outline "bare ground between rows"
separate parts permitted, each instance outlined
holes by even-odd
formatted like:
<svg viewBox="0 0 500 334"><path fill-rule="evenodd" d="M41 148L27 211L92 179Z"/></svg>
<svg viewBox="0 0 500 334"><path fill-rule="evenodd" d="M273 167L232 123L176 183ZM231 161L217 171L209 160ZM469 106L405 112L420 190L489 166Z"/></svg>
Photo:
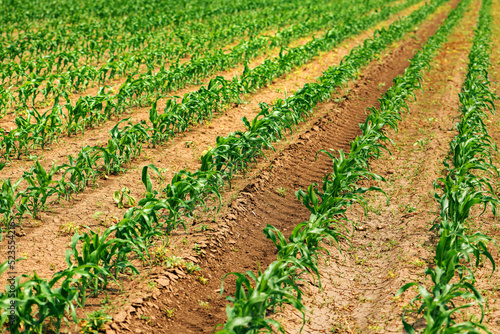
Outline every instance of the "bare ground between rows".
<svg viewBox="0 0 500 334"><path fill-rule="evenodd" d="M174 172L182 168L195 169L199 164L198 157L215 139L219 132L241 130L244 126L237 120L243 116L252 117L258 113L257 102L264 101L269 103L274 99L283 95L276 90L290 87L289 91L310 81L330 65L335 64L353 47L362 41L371 32L368 32L339 46L336 52L328 53L331 58L322 57L308 66L275 83L258 99L251 102L254 109L234 109L212 122L214 129L199 128L191 131L171 145L146 152L125 174L111 177L107 180L99 180L99 188L89 189L78 195L71 201L51 206L51 211L44 213L40 221L23 220L24 230L19 235L27 234L17 239L19 254L27 259L18 264L19 273L36 271L40 277L50 277L52 273L65 268L65 251L73 233L58 233L66 226L88 226L95 230L102 229L122 218L126 209L119 209L112 199L113 192L127 186L138 200L143 195L144 187L141 182L141 166L152 163L159 167L164 167L168 170L164 174L165 180L170 180ZM388 53L405 48L413 48L424 40L427 33L425 28L410 35L401 43L388 49ZM329 107L322 107L317 110L316 116L301 126L292 138L287 137L293 142L301 132L306 131L321 115L329 112ZM248 178L236 178L233 190L225 194L224 202L230 202L237 191L245 186ZM205 144L187 148L184 141ZM381 81L374 80L373 85L382 89ZM424 27L436 24L429 21ZM364 85L362 81L352 86ZM280 146L289 145L288 140ZM181 236L176 236L176 240L180 241ZM329 106L336 105L333 101ZM443 18L438 17L436 22ZM7 243L5 239L1 244Z"/></svg>
<svg viewBox="0 0 500 334"><path fill-rule="evenodd" d="M263 268L276 259L275 247L263 236L262 229L269 223L288 235L297 224L308 219L310 214L294 197L294 191L319 180L331 170L331 161L322 154L314 161L315 153L322 148L348 150L350 141L361 132L358 125L366 118L365 108L378 105L378 99L392 83L393 78L404 71L415 50L419 48L443 21L446 13L442 12L417 32L418 38L408 40L386 57L369 65L363 72L363 76L339 104L331 102L319 106L319 112L328 111L325 116L314 122L308 131L284 149L271 165L261 169L258 176L249 180L239 196L232 202L229 210L220 218L213 232L188 240L192 246L195 241L205 251L196 259L203 269L202 273L208 280L207 285L202 285L190 275L177 278L164 285L163 279L170 276L164 270L159 268L150 273L148 278L154 282L160 282L154 290L129 290L135 300L116 316L111 328L119 332L128 330L146 332L159 331L163 333L210 333L216 324L224 322L226 301L217 293L224 274L234 271L256 270ZM234 278L226 279L225 288L229 295L233 293ZM169 318L164 310L174 310L175 316ZM277 191L279 187L285 191Z"/></svg>
<svg viewBox="0 0 500 334"><path fill-rule="evenodd" d="M229 132L245 129L239 119L246 115L249 119L261 111L257 103L264 102L271 104L275 99L283 97L284 92L290 93L303 86L304 83L312 81L333 63L335 64L355 46L371 35L377 29L388 26L398 18L407 15L424 3L420 3L410 7L357 36L347 40L339 45L332 51L322 53L307 64L300 66L292 73L278 78L270 85L257 92L244 97L245 103L227 107L223 113L215 113L213 120L202 125L194 125L191 130L179 134L173 141L156 149L144 148L144 157L152 156L151 160L156 161L155 156L161 156L168 151L167 161L174 154L174 164L170 164L171 171L169 177L177 170L190 165L189 161L198 156L213 143L218 135L223 135ZM32 152L33 159L38 159L45 168L49 168L53 162L60 164L66 163L68 155L76 156L85 145L101 146L106 144L109 138L109 132L121 119L128 118L135 123L142 121L149 121L149 115L150 107L131 108L120 117L107 121L101 126L91 129L87 129L84 134L61 138L59 144L55 143L48 145L49 150L36 150ZM22 174L22 169L28 169L34 164L28 157L24 157L20 160L15 160L0 172L1 178L10 177L17 180ZM207 84L210 79L219 76L229 79L242 73L244 67L238 66L230 70L217 73L204 80L202 84ZM259 65L267 58L277 56L279 50L273 49L262 56L258 57L250 64L251 68ZM182 96L186 93L198 90L200 86L190 86L172 93L172 95ZM159 111L164 109L168 98L163 98L158 101L157 107ZM297 45L306 43L311 37L296 40ZM185 147L184 142L193 142L190 147Z"/></svg>

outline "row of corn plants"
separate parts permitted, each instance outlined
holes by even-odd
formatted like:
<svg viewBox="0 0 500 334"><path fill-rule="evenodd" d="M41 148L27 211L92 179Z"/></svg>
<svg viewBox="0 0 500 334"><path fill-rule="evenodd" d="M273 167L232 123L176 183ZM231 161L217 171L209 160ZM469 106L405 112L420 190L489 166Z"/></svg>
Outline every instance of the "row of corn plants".
<svg viewBox="0 0 500 334"><path fill-rule="evenodd" d="M228 145L218 143L218 151L209 153L202 158L202 166L199 171L192 173L185 171L178 173L167 187L160 192L167 198L158 197L158 191L153 189L148 170L159 171L152 165L143 168L143 181L148 194L134 207L128 210L123 219L116 225L109 228L101 235L93 231L81 235L77 233L73 236L71 249L67 253L68 269L56 273L49 282L36 276L16 278L16 298L11 298L4 294L0 296L0 302L4 311L13 301L16 306L17 321L11 326L11 330L25 329L41 331L49 318L57 328L68 313L76 318L75 307L84 305L88 290L97 291L105 288L109 278L114 279L126 269L133 272L137 270L129 262L127 256L132 252L144 260L149 258L148 248L155 237L175 228L176 224L208 195L219 194L219 188L238 169L244 169L247 165L230 159L234 152L228 156ZM377 32L376 36L363 46L353 49L350 55L345 58L342 67L331 68L321 79L319 83L307 85L295 95L279 102L276 107L283 111L286 102L288 113L273 112L274 118L268 118L264 123L268 130L272 119L277 120L279 116L286 116L289 122L287 129L304 117L303 110L312 111L313 103L309 101L307 110L298 102L307 98L314 98L314 104L329 97L338 85L354 78L362 65L370 60L360 61L363 55L372 58L391 42L401 37L418 22L435 10L442 1L434 1L406 20L411 22L402 29L399 21L387 29ZM329 214L333 214L333 210L326 210L326 202L337 202L334 196L318 205L318 192L311 186L307 193L301 191L299 196L309 206L315 209L316 214L311 216L313 221L320 220ZM292 263L296 263L298 268L308 268L297 260L289 258L274 266L268 280L279 291L288 279L276 281L272 273L287 272L291 275L296 275L286 268ZM273 299L275 304L291 301L300 307L300 298L294 297L293 288L276 293ZM255 145L253 159L269 145L257 140L251 140L251 128L248 132L239 134L250 137L246 145ZM314 237L318 245L325 236L320 236L323 230L332 238L338 238L342 234L335 232L328 232L329 228L317 228L318 236ZM347 204L352 201L361 201L360 193L369 190L355 187L351 192L351 198L344 198ZM338 178L332 181L324 191L332 195L338 187ZM281 122L273 128L275 140L282 134ZM360 177L380 178L365 170L358 170ZM274 235L281 237L277 230L269 227L267 231L270 238ZM0 318L3 324L8 323L7 313L3 312ZM310 253L309 262L317 263L317 255ZM358 143L359 151L367 153L366 147L362 143ZM283 247L283 254L294 252L292 248ZM264 327L274 324L269 320L263 320ZM301 238L301 227L295 232L296 238ZM7 269L8 263L4 263L1 268L3 273ZM9 202L4 196L5 192L0 197L3 202ZM257 129L257 117L252 128ZM226 168L221 168L225 160L228 164ZM320 96L314 97L314 92L321 92ZM240 145L239 151L249 149ZM269 115L269 105L264 109ZM348 179L342 184L350 184ZM370 53L365 50L374 48ZM340 164L345 165L346 158ZM331 224L340 222L331 220ZM250 158L248 153L244 156Z"/></svg>
<svg viewBox="0 0 500 334"><path fill-rule="evenodd" d="M49 280L39 277L35 272L31 275L25 274L8 280L5 294L0 291L0 330L8 329L12 333L41 333L50 328L58 333L64 323L69 327L71 318L77 324L77 307L84 307L89 296L96 296L105 291L110 281L120 286L120 276L138 274L138 269L129 261L130 255L150 264L152 259L149 249L154 244L154 238L167 234L172 221L178 221L184 207L189 205L188 201L175 200L175 191L181 191L173 186L169 188L171 197L165 202L154 199L157 192L152 189L152 183L148 173L149 168L159 173L155 166L150 165L143 168L143 181L147 191L146 198L139 201L138 206L128 210L120 222L108 228L102 233L89 229L83 233L75 233L70 242L70 248L66 252L66 260L67 268L54 274ZM0 276L13 266L12 260L0 264ZM190 273L201 269L190 262L186 262L186 267ZM6 198L0 195L0 202L5 203ZM15 310L12 318L11 309Z"/></svg>
<svg viewBox="0 0 500 334"><path fill-rule="evenodd" d="M197 91L186 94L180 102L169 100L163 114L158 114L155 102L149 116L151 125L146 127L150 137L146 138L153 146L172 137L179 132L183 132L194 123L201 123L212 118L215 113L231 102L240 101L240 95L260 89L270 83L276 78L307 62L320 52L331 49L342 41L385 19L391 15L416 2L416 0L410 0L395 6L387 6L378 12L361 18L351 17L354 11L346 11L340 16L347 24L330 30L322 37L290 50L273 59L269 59L253 69L246 68L242 75L229 81L221 77L213 78L207 86L203 86ZM158 75L153 75L154 83L150 85L138 80L124 83L118 94L114 95L102 88L95 97L82 97L73 105L66 103L67 115L58 103L52 109L42 114L29 110L26 117L19 116L16 120L17 129L1 134L0 147L6 160L26 154L33 148L44 147L48 143L55 140L64 132L71 134L84 131L88 127L95 127L123 110L123 105L129 101L137 101L138 96L148 97L141 92L150 88L152 94L164 81L175 84L176 80L162 78ZM372 9L370 5L368 9L356 7L356 11L365 12ZM381 5L384 1L378 1L375 5ZM163 94L175 87L169 87ZM141 124L134 126L143 128ZM120 102L115 102L116 97Z"/></svg>
<svg viewBox="0 0 500 334"><path fill-rule="evenodd" d="M278 100L272 105L260 104L261 112L252 120L248 120L245 116L242 120L248 131L232 133L225 137L218 137L214 148L201 157L201 168L194 172L182 171L175 176L170 184L178 189L199 189L197 193L186 194L182 196L183 200L189 199L198 201L202 201L206 194L212 193L215 186L230 181L235 172L245 171L256 158L263 155L265 149L273 149L272 143L280 140L287 130L292 131L298 123L305 120L313 111L315 105L330 98L337 89L358 76L361 68L373 59L391 43L403 37L406 32L412 29L445 1L435 1L417 10L405 19L394 22L390 27L376 32L373 38L366 39L363 44L351 50L350 54L343 59L340 66L332 66L314 83L308 83L294 95ZM170 127L155 126L159 135L171 131ZM206 183L207 187L196 187L192 185ZM183 120L187 117L174 117L175 113L171 118Z"/></svg>
<svg viewBox="0 0 500 334"><path fill-rule="evenodd" d="M450 143L450 156L444 161L445 175L434 182L435 192L434 197L440 207L440 213L431 230L436 230L439 236L433 266L425 269L425 276L431 277L432 285L430 289L423 285L413 282L404 285L397 293L398 295L413 287L417 287L418 295L410 302L417 314L422 314L427 326L419 332L427 334L434 333L491 333L483 323L485 301L479 290L475 287L476 279L474 274L477 268L484 263L490 261L492 266L492 275L495 270L495 262L488 249L488 245L494 242L492 238L480 232L472 233L467 223L473 219L476 206L481 206L480 215L484 213L489 205L494 214L500 201L493 186L500 173L492 162L491 155L497 153L497 148L485 125L489 113L495 110L494 102L498 98L494 93L489 80L489 71L491 67L489 56L491 45L491 0L483 0L478 23L469 57L468 72L459 96L461 118L457 126L458 134ZM458 313L477 304L481 312L480 318L462 315L463 322L458 321ZM405 330L411 334L415 333L415 328L405 319L410 310L405 310L402 317Z"/></svg>
<svg viewBox="0 0 500 334"><path fill-rule="evenodd" d="M394 84L380 100L381 106L379 110L372 107L370 114L361 126L362 134L352 141L348 156L341 149L336 157L324 149L317 153L327 153L333 161L333 172L325 176L321 188L315 183L309 186L307 191L300 190L296 192L296 196L311 212L310 219L296 226L287 240L281 232L269 224L264 229L264 235L274 243L278 251L278 259L257 275L252 272L226 274L236 276L236 291L234 296L226 297L232 304L227 307L227 321L220 333L255 333L263 329L273 333L273 327L285 333L283 326L275 320L266 318L268 311L284 304L291 304L301 312L304 320L306 310L301 301L302 292L296 283L303 279L299 276L304 273L313 273L321 287L318 260L329 253L320 243L331 240L340 248L339 239L348 239L348 228L345 223L347 219L345 215L347 208L356 203L366 206L363 196L366 191L384 191L377 187L364 188L357 185L358 181L365 179L384 181L382 177L370 172L369 161L378 158L386 148L382 142L390 140L383 132L386 125L396 129L403 112L409 109L407 102L415 98L414 92L419 88L423 71L429 68L433 57L461 18L470 1L462 1L438 30L417 53L403 75L394 78ZM224 286L222 282L221 293Z"/></svg>
<svg viewBox="0 0 500 334"><path fill-rule="evenodd" d="M324 14L320 17L309 16L305 13L292 12L288 14L289 20L303 19L280 31L275 36L261 36L241 41L228 55L223 48L212 51L213 46L199 47L195 45L183 46L176 39L165 46L159 47L152 45L145 49L135 52L125 53L109 58L107 62L99 66L94 66L87 64L82 64L79 56L83 53L78 50L73 51L75 57L65 51L60 54L51 53L49 57L41 55L38 59L7 62L0 63L0 75L2 79L3 86L11 85L11 87L3 90L8 97L2 104L24 108L29 103L34 106L37 96L43 96L42 104L48 99L63 95L65 92L85 90L89 85L103 84L108 80L118 77L129 76L138 80L142 78L136 78L138 73L143 72L142 67L146 67L148 71L142 75L150 75L155 68L160 67L158 75L167 76L171 80L176 80L175 85L181 85L187 82L194 82L217 70L226 69L238 63L262 53L270 47L284 46L292 40L301 37L328 26L333 22L337 20L336 13L350 6L344 2L333 5L329 3L321 6ZM182 65L179 64L179 57L189 52L192 56L192 60ZM255 20L248 24L257 25L263 29L270 28L265 24L269 18L263 16L264 23ZM164 67L168 60L176 60L167 71ZM209 40L220 39L220 36L207 36ZM184 47L183 52L172 50L180 47ZM226 32L219 32L228 41ZM98 50L91 54L102 54ZM205 55L200 59L199 54Z"/></svg>
<svg viewBox="0 0 500 334"><path fill-rule="evenodd" d="M29 109L28 104L34 105L37 97L41 94L45 99L54 98L56 103L48 113L60 113L61 107L58 100L65 97L67 113L73 113L75 108L82 109L88 114L92 114L93 109L86 105L90 102L99 103L106 102L110 109L120 113L130 103L141 104L145 101L155 100L155 96L164 96L168 93L204 78L218 71L227 69L252 58L270 48L278 46L283 47L293 39L304 36L315 30L328 26L333 22L342 21L365 14L371 10L378 8L384 3L378 0L374 0L364 4L347 6L342 2L332 9L331 15L325 15L321 21L314 20L294 25L281 31L273 36L259 36L248 41L244 40L227 53L222 49L208 52L204 57L195 57L184 64L176 63L166 69L163 65L157 73L151 73L154 65L148 66L149 70L138 77L129 71L135 72L142 63L138 57L132 56L135 66L127 60L122 59L106 64L99 68L88 66L79 66L62 76L55 74L51 74L36 76L31 75L25 82L18 86L16 92L1 87L0 96L4 97L0 102L6 108L15 104L20 108ZM95 96L90 95L81 97L73 106L68 99L68 92L73 89L85 89L88 85L97 81L103 83L109 76L122 75L129 74L127 80L120 88L117 94L109 94L109 87L104 86ZM16 67L6 66L11 69ZM16 71L21 73L25 71Z"/></svg>
<svg viewBox="0 0 500 334"><path fill-rule="evenodd" d="M37 21L31 19L26 26L14 28L21 22L13 21L1 25L0 41L4 47L0 52L0 58L4 63L10 60L30 60L52 54L70 55L89 61L100 61L99 56L114 56L152 47L160 49L174 42L184 48L190 46L195 49L199 47L216 47L244 36L254 36L261 31L262 27L281 28L298 19L307 19L307 13L321 13L313 8L310 1L298 1L268 0L265 7L259 8L249 1L242 5L248 8L234 15L234 6L229 5L219 11L217 15L210 15L201 20L199 18L212 9L199 2L190 4L191 9L198 8L195 12L183 11L183 17L174 18L174 12L182 11L182 3L169 1L152 3L147 7L155 13L145 14L144 10L121 17L105 17L89 13L75 20L83 11L66 16L71 20L62 25L60 18ZM12 12L17 13L22 10L19 4ZM219 36L219 32L226 36L226 41ZM295 19L289 14L296 13ZM110 8L111 4L107 2L106 7ZM41 1L41 3L47 6L46 1ZM121 7L126 7L122 0ZM145 6L145 2L137 2ZM162 9L165 5L169 10ZM73 51L79 51L79 55Z"/></svg>
<svg viewBox="0 0 500 334"><path fill-rule="evenodd" d="M89 3L78 11L74 12L75 4L74 0L69 0L73 6L73 14L62 17L27 21L24 27L19 26L20 22L15 20L1 25L0 43L5 46L0 51L0 60L21 60L63 52L71 53L75 50L80 50L84 57L96 61L101 59L97 55L103 56L108 55L114 56L151 47L160 48L175 40L181 46L204 47L210 45L215 48L242 36L254 36L260 33L263 24L271 29L284 27L294 22L308 19L309 13L314 16L323 14L324 7L312 1L294 1L272 0L260 1L261 6L256 6L257 2L245 0L238 5L227 3L223 8L220 2L216 4L217 10L210 9L214 4L200 1L185 3L177 1L152 2L136 1L121 1L120 8L125 8L129 5L143 5L140 11L132 11L123 16L105 16L90 12L84 13L94 5ZM34 14L24 12L19 1L9 1L5 6L14 5L9 14ZM99 12L112 7L109 1ZM41 1L42 6L48 8L47 1ZM228 39L224 40L219 36L219 32ZM295 12L296 18L289 15ZM330 5L337 2L329 0ZM213 39L208 38L212 33Z"/></svg>
<svg viewBox="0 0 500 334"><path fill-rule="evenodd" d="M48 172L37 162L21 179L13 183L9 181L3 183L3 193L8 199L9 207L5 211L3 219L6 227L13 218L21 218L26 212L36 218L46 206L48 199L53 195L62 198L69 199L71 195L82 191L88 183L94 183L99 176L117 173L123 170L122 166L141 153L143 143L149 142L153 145L171 138L176 132L183 131L188 127L190 118L200 122L212 116L211 108L217 108L223 99L227 102L238 97L231 94L231 90L223 85L227 82L220 78L216 78L208 85L208 89L203 88L198 95L204 94L204 98L191 94L185 97L181 103L177 104L172 101L167 107L164 114L159 115L154 107L150 113L151 128L143 123L128 124L121 128L122 120L110 132L110 139L105 147L84 147L75 159L70 156L66 164L54 166ZM12 132L4 137L4 143L6 150L18 156L29 152L29 143L36 143L41 146L49 141L52 136L61 134L63 122L60 117L29 113L27 118L20 117L16 120L23 131L19 131L16 137ZM291 51L274 62L267 62L256 68L245 72L249 82L244 85L248 89L257 86L263 86L270 78L259 74L266 68L271 75L277 67L290 68L289 63L301 64L304 55L321 47L324 43L317 42L304 49L300 48L296 51ZM352 25L334 32L330 31L331 38L337 44L348 36L358 32L363 28L380 20L398 8L387 7L384 11L365 18L356 25ZM269 112L269 106L265 106L253 122L254 126L246 125L254 131L249 136L257 137L267 131L265 127L270 120L260 121L261 131L255 124L258 118ZM242 140L230 137L222 139L218 146L225 147L230 142L233 147L240 145ZM214 159L217 170L221 170L223 161L220 156ZM19 187L24 179L29 185L23 190ZM252 147L245 155L250 155L256 152ZM289 102L293 104L301 98L291 98ZM399 23L394 25L398 30L403 31ZM240 157L241 161L252 157ZM222 152L218 155L227 155L227 152ZM231 159L234 159L237 153L233 153ZM361 52L356 58L362 58ZM75 116L75 124L79 121ZM32 121L31 117L35 118L36 122ZM239 79L238 83L245 82ZM262 140L253 140L257 143Z"/></svg>

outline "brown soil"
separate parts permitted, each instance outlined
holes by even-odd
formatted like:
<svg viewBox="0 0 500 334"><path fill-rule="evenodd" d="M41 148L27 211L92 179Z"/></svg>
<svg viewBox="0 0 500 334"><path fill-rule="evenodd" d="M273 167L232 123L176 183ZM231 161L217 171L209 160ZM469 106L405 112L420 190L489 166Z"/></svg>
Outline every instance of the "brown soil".
<svg viewBox="0 0 500 334"><path fill-rule="evenodd" d="M428 231L438 212L438 207L433 198L433 181L440 177L443 169L442 161L448 154L448 143L457 134L453 129L458 113L458 95L467 69L466 64L480 3L476 0L460 28L456 29L433 63L433 68L426 76L423 86L423 91L417 94L416 102L410 104L410 111L400 123L399 132L387 131L387 136L395 141L387 146L393 155L387 154L372 162L372 171L386 178L387 182L365 184L381 186L391 201L387 207L385 197L379 194L366 195L368 203L368 215L364 218L361 208L352 208L349 217L356 227L352 237L352 246L344 245L342 255L333 247L328 247L334 256L330 257L321 274L323 289L306 284L306 304L309 311L303 333L402 333L401 313L415 293L407 293L402 297L394 298L396 291L407 282L425 283L423 273L425 268L432 265L436 241L435 234ZM283 319L288 332L297 333L301 325L298 321L298 311L287 308L284 312L276 315L277 319ZM489 329L497 332L495 315L486 316L485 323Z"/></svg>

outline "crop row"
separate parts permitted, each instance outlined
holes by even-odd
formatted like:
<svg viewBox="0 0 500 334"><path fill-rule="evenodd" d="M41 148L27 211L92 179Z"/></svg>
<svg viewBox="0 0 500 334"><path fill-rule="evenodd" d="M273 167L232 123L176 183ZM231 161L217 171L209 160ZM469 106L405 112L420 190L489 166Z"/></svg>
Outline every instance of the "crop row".
<svg viewBox="0 0 500 334"><path fill-rule="evenodd" d="M488 113L495 110L494 103L498 98L493 92L488 76L491 65L489 58L489 52L491 45L491 0L483 0L478 23L469 57L468 72L459 96L461 119L457 126L458 134L450 143L450 156L444 161L445 175L434 182L436 192L434 196L440 207L440 213L431 230L436 230L440 238L436 247L435 266L425 269L425 276L431 277L432 287L429 291L424 285L413 282L406 284L398 291L397 296L412 287L417 287L419 293L411 302L418 314L422 314L426 322L426 326L421 333L491 333L483 324L485 300L475 286L476 280L474 272L480 265L490 260L493 274L495 267L495 262L488 250L488 244L495 242L489 237L481 232L472 233L468 226L476 206L482 206L480 216L490 205L494 214L500 202L493 185L500 173L492 162L492 154L497 153L497 147L488 133L485 122L488 118ZM457 322L457 313L476 304L480 305L481 315L479 322L472 320ZM408 310L403 313L402 319L406 331L411 334L415 333L413 326L408 323L406 317Z"/></svg>
<svg viewBox="0 0 500 334"><path fill-rule="evenodd" d="M222 71L254 58L271 48L284 47L292 40L306 36L312 32L331 26L333 22L343 22L346 18L362 15L381 6L380 1L370 1L376 4L361 5L340 3L332 8L324 8L332 15L325 15L320 19L316 18L290 26L271 36L260 36L247 40L243 40L228 53L222 48L205 52L204 57L193 56L191 60L180 65L179 59L168 68L165 68L165 60L178 57L178 53L156 48L137 54L133 53L122 55L118 59L109 61L101 66L78 66L78 59L73 60L77 62L71 70L57 74L52 74L52 68L61 64L62 58L55 57L51 59L44 57L41 64L49 70L42 74L29 73L23 66L34 68L34 64L5 64L1 70L6 78L15 73L18 80L11 88L4 89L0 95L4 95L3 100L0 105L27 109L31 106L35 106L35 101L40 95L44 98L40 103L53 99L57 101L63 97L68 101L68 92L85 90L88 86L99 83L103 85L107 80L117 77L127 76L126 86L133 82L136 86L142 85L150 90L160 91L164 94L200 80L218 71ZM141 73L140 69L144 64L148 71ZM158 72L153 73L154 68L161 66ZM198 54L201 50L193 50L194 55ZM179 47L179 43L173 43L174 47ZM52 109L59 107L57 102ZM87 99L91 96L85 96L81 99ZM116 94L113 98L119 100Z"/></svg>
<svg viewBox="0 0 500 334"><path fill-rule="evenodd" d="M176 132L184 131L192 122L201 122L212 115L222 103L228 103L233 99L237 99L242 88L248 91L260 87L269 82L277 75L307 61L320 50L337 44L342 40L381 20L398 8L387 8L378 14L374 14L338 30L332 30L322 39L318 39L298 48L291 50L284 56L273 61L267 61L252 70L248 70L239 81L229 81L219 78L211 81L207 88L203 87L197 92L186 95L180 104L170 100L164 113L159 115L154 105L150 112L151 128L143 123L133 125L129 124L120 129L122 120L110 132L110 139L105 147L84 147L76 158L69 157L69 163L52 167L48 172L38 163L19 180L13 183L7 180L2 184L2 194L10 200L5 202L4 221L6 225L13 218L14 208L18 209L16 214L20 219L26 212L36 217L45 206L48 199L53 195L69 199L73 193L81 192L88 183L94 183L99 175L121 172L123 164L129 162L141 152L143 143L148 142L154 145L172 138ZM37 144L43 147L63 130L61 117L35 114L36 122L32 122L30 113L28 118L19 117L16 121L20 130L11 132L3 137L2 142L7 154L15 154L19 157L23 153L27 153L31 145ZM72 133L84 129L87 124L93 125L102 120L99 116L111 116L107 114L91 114L88 118L80 117L78 113L81 109L69 115L67 132ZM23 179L29 184L23 192L18 190ZM229 137L222 140L235 143L239 142ZM253 125L253 130L257 132L257 127ZM259 132L250 135L257 137ZM107 104L105 111L109 111ZM55 179L62 174L59 180Z"/></svg>
<svg viewBox="0 0 500 334"><path fill-rule="evenodd" d="M29 20L24 27L19 27L20 21L1 24L3 32L0 36L0 41L4 46L0 52L0 60L29 59L33 56L43 56L49 53L70 52L76 49L97 60L92 54L97 49L106 48L109 56L142 49L153 45L159 48L170 42L175 41L184 46L210 44L214 47L225 41L218 36L219 31L227 35L229 41L238 36L255 36L260 30L262 25L270 27L284 27L288 16L292 22L299 22L289 15L295 11L299 18L307 18L302 14L311 13L320 13L308 2L272 0L258 10L251 1L244 1L239 4L248 8L241 8L237 16L232 12L236 6L228 6L219 11L218 15L205 15L210 9L206 4L194 3L190 4L192 9L199 8L193 16L184 11L184 17L176 22L173 11L178 11L181 4L177 2L173 4L168 1L155 3L155 13L148 15L143 10L124 17L105 17L90 13L80 20L76 19L79 15L75 14L64 16L69 22L62 24L61 18L49 19L40 21ZM12 13L20 13L22 7L19 3ZM40 1L43 6L49 7L46 1ZM207 39L211 34L216 37L212 40ZM138 2L145 7L150 3ZM111 3L107 3L105 7L110 8ZM160 9L166 5L168 10ZM318 6L320 11L324 6Z"/></svg>
<svg viewBox="0 0 500 334"><path fill-rule="evenodd" d="M384 133L384 127L389 126L396 129L403 112L409 109L407 102L415 97L414 93L420 86L422 72L430 67L431 60L452 30L462 17L470 1L466 0L461 2L450 14L443 24L411 61L410 67L406 69L404 75L396 77L393 85L380 100L381 105L380 109L371 108L371 112L364 124L360 125L363 134L353 140L348 156L340 150L336 159L330 152L323 150L319 152L328 154L333 161L333 172L324 177L321 189L316 183L310 185L306 191L300 190L296 192L296 197L312 212L309 220L296 226L287 240L281 232L269 224L264 230L264 234L276 245L278 252L278 260L274 262L263 272L256 275L249 270L246 274L236 273L227 274L236 276L236 294L227 298L233 304L227 307L227 322L219 333L255 333L262 329L266 329L271 333L274 326L284 333L284 329L277 321L265 318L268 311L284 304L291 304L300 311L305 319L305 308L301 301L301 291L296 282L301 280L300 275L307 272L314 273L320 279L318 259L328 251L320 245L327 240L333 241L338 245L340 239L348 239L345 213L348 207L356 203L366 206L363 196L366 191L378 191L384 193L382 189L375 187L365 188L357 186L357 182L364 179L384 181L382 177L370 172L369 160L378 158L386 148L381 143L390 140Z"/></svg>
<svg viewBox="0 0 500 334"><path fill-rule="evenodd" d="M346 38L353 35L386 18L391 14L415 2L407 1L402 5L394 7L386 7L378 13L362 18L356 23L356 16L347 21L348 25L328 31L322 38L315 39L305 45L290 49L286 53L275 59L269 59L259 66L251 70L247 68L241 77L230 81L219 77L211 82L207 87L202 87L196 92L186 94L180 103L170 100L163 114L158 116L155 106L151 111L150 119L153 125L151 139L153 144L159 141L157 135L163 136L165 140L172 136L174 132L183 131L192 123L202 122L206 118L211 118L221 105L229 103L234 99L239 100L239 94L253 91L272 81L276 77L281 75L306 62L321 51L330 49ZM28 153L30 149L37 146L44 147L48 143L57 139L64 129L70 135L79 131L84 132L85 128L94 126L108 119L120 110L119 106L115 103L111 94L101 91L96 99L82 97L74 106L65 105L69 112L66 116L59 107L41 115L35 111L29 111L27 118L21 117L16 118L17 128L8 133L4 133L0 142L0 147L4 150L6 159ZM118 94L118 99L122 102L124 93L127 89L123 88ZM123 85L132 90L137 81ZM168 79L154 82L159 85L164 81L172 82ZM67 122L62 122L65 117Z"/></svg>
<svg viewBox="0 0 500 334"><path fill-rule="evenodd" d="M347 24L330 30L323 36L298 47L290 49L276 58L267 60L253 69L246 68L242 75L229 80L219 77L211 80L207 87L203 86L197 91L186 94L180 102L169 100L163 114L158 114L155 102L150 112L151 127L142 122L131 126L134 130L128 131L128 135L132 135L140 138L132 139L135 143L149 142L153 145L171 138L178 132L184 132L191 124L201 123L206 119L211 119L216 112L231 102L239 102L241 94L255 91L268 84L277 77L291 71L294 68L307 62L321 51L329 50L342 41L385 19L394 13L414 3L417 0L409 0L399 5L386 7L380 11L361 18L353 17L349 19L344 18ZM151 99L155 97L155 87L174 82L169 77L161 79L159 75L149 77L151 82L143 83L138 80L125 83L116 95L101 90L96 97L82 97L72 106L66 103L67 115L63 113L61 105L42 114L30 110L27 117L16 117L17 128L1 135L0 148L6 160L26 154L35 147L43 148L49 143L55 140L65 131L69 135L84 131L88 127L93 127L120 113L128 101L140 101L136 97ZM114 138L118 129L116 125L109 134ZM141 93L146 89L146 94Z"/></svg>
<svg viewBox="0 0 500 334"><path fill-rule="evenodd" d="M128 257L132 252L145 261L150 257L148 249L155 237L167 233L183 222L183 216L188 216L210 195L218 196L220 187L238 170L243 169L266 148L271 148L271 142L279 139L285 129L292 129L296 123L311 113L314 105L328 98L336 88L357 76L361 67L367 63L394 41L399 39L438 7L445 0L435 0L419 9L403 20L393 23L389 28L377 31L374 38L366 40L363 45L353 49L339 67L332 67L321 77L318 83L308 84L294 95L277 102L271 111L270 106L262 106L263 110L252 122L248 131L234 134L224 138L219 138L217 147L202 157L201 169L193 173L182 171L176 174L170 184L160 191L154 190L149 175L149 170L158 171L153 165L147 166L143 169L142 179L147 191L145 198L141 199L136 207L129 209L119 223L109 228L101 235L93 231L81 234L77 233L73 236L71 247L66 256L68 268L55 274L50 281L36 277L23 276L16 278L16 298L12 299L6 294L0 295L0 305L5 311L13 300L16 306L16 321L12 326L11 331L22 326L34 330L41 330L46 319L51 319L58 328L68 311L76 319L75 306L84 306L87 290L97 291L105 288L110 279L115 279L125 270L136 272L135 267L129 262ZM0 196L3 209L9 200L4 191ZM0 317L2 325L8 321L7 313L3 312ZM239 153L249 161L234 160ZM7 262L2 265L0 272L5 271L10 264Z"/></svg>
<svg viewBox="0 0 500 334"><path fill-rule="evenodd" d="M275 29L285 22L290 26L279 30L278 39L267 36L261 37L261 44L284 45L297 35L301 36L329 25L336 20L332 15L350 5L343 2L333 4L328 3L313 9L306 9L300 8L294 11L282 13L276 18L263 15L257 18L239 17L235 18L230 26L232 30L204 28L202 32L185 33L180 37L174 37L168 41L163 41L165 34L161 34L161 40L147 43L147 47L136 50L117 49L109 53L107 44L98 44L87 50L78 49L72 50L65 50L35 57L26 56L19 61L15 59L0 63L0 76L4 85L9 84L16 86L30 82L34 82L38 85L61 82L69 89L76 90L84 89L86 86L69 85L72 83L69 79L87 74L89 83L99 80L102 84L107 79L111 79L116 76L133 75L139 72L142 66L151 71L158 67L163 67L169 62L174 62L186 55L196 58L215 48L215 54L223 52L216 50L226 46L236 38L241 38L249 25L254 31L253 39L265 29ZM99 65L91 65L106 57L106 62ZM316 15L318 9L323 11Z"/></svg>

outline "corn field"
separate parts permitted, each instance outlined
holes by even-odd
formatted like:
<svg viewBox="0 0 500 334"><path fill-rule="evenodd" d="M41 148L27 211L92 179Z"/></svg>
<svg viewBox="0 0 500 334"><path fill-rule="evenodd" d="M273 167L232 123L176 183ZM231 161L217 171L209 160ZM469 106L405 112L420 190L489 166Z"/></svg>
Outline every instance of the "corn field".
<svg viewBox="0 0 500 334"><path fill-rule="evenodd" d="M187 1L73 0L38 1L0 0L0 245L0 279L0 331L4 333L349 333L500 333L500 277L498 273L500 226L498 218L500 163L500 120L496 114L500 91L500 3L492 0L331 0L323 2L290 0Z"/></svg>

